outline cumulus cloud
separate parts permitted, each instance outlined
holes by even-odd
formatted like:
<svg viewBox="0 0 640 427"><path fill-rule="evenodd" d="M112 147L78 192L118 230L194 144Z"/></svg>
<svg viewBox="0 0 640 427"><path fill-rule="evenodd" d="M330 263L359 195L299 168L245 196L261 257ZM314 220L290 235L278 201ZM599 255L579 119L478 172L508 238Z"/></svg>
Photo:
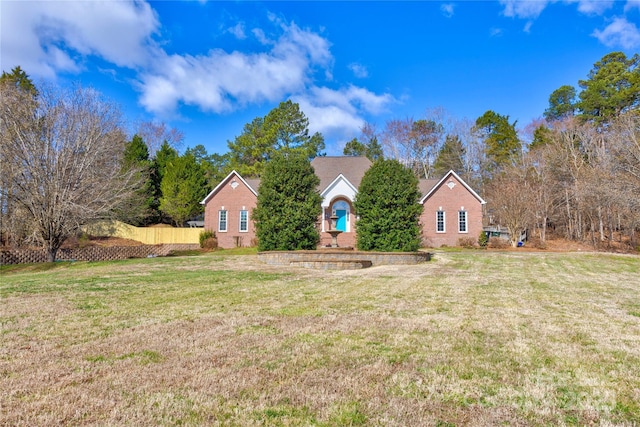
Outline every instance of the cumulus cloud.
<svg viewBox="0 0 640 427"><path fill-rule="evenodd" d="M247 38L245 31L245 28L243 23L237 23L236 25L227 29L227 32L233 35L238 39L243 40Z"/></svg>
<svg viewBox="0 0 640 427"><path fill-rule="evenodd" d="M607 47L621 47L625 49L632 49L640 46L640 32L636 25L627 21L625 18L615 18L603 31L596 30L591 34Z"/></svg>
<svg viewBox="0 0 640 427"><path fill-rule="evenodd" d="M293 97L293 100L298 103L301 109L309 119L309 128L311 133L320 132L323 136L333 139L349 139L351 135L356 135L364 123L364 119L355 112L348 109L346 110L337 105L317 105L312 101L314 100L304 96Z"/></svg>
<svg viewBox="0 0 640 427"><path fill-rule="evenodd" d="M364 121L364 116L368 114L376 115L386 111L393 103L397 102L394 97L389 94L376 94L364 88L351 85L337 90L324 87L315 86L303 94L294 97L294 101L299 103L301 109L309 119L310 129L314 132L320 132L326 136L347 139L352 138L359 133Z"/></svg>
<svg viewBox="0 0 640 427"><path fill-rule="evenodd" d="M440 10L443 15L448 18L451 18L454 14L454 4L452 3L445 3L440 6Z"/></svg>
<svg viewBox="0 0 640 427"><path fill-rule="evenodd" d="M503 15L509 17L514 17L524 19L536 19L549 4L558 2L556 0L500 0L500 4L504 5ZM567 3L577 3L577 8L579 12L591 15L600 15L613 6L615 0L563 0ZM627 0L630 2L635 2L640 0Z"/></svg>
<svg viewBox="0 0 640 427"><path fill-rule="evenodd" d="M500 0L500 4L504 6L503 14L508 17L515 17L529 19L536 19L546 7L549 2L545 0L534 1L512 0Z"/></svg>
<svg viewBox="0 0 640 427"><path fill-rule="evenodd" d="M324 105L328 104L339 105L344 109L348 109L364 111L371 114L379 114L385 111L387 107L395 101L391 95L387 94L378 95L364 88L352 85L346 87L338 90L331 89L324 87L317 87L311 88L310 93L318 104Z"/></svg>
<svg viewBox="0 0 640 427"><path fill-rule="evenodd" d="M54 77L59 72L79 72L82 68L82 57L88 55L97 55L116 65L133 68L145 65L154 49L151 36L158 31L159 23L156 14L146 2L100 2L78 1L61 3L55 2L23 2L2 2L2 21L3 67L9 68L19 65L33 75L50 78Z"/></svg>
<svg viewBox="0 0 640 427"><path fill-rule="evenodd" d="M624 11L627 12L635 8L640 10L640 0L627 0L627 3L625 4Z"/></svg>
<svg viewBox="0 0 640 427"><path fill-rule="evenodd" d="M171 114L182 103L195 106L203 110L219 113L232 110L238 106L281 99L288 94L303 90L306 84L310 82L315 68L326 68L330 66L333 59L330 53L328 41L311 32L303 30L294 24L284 27L284 32L268 51L257 53L226 52L220 49L214 49L206 55L197 56L185 55L167 55L158 59L152 70L142 73L139 87L142 93L140 103L148 110L161 115Z"/></svg>
<svg viewBox="0 0 640 427"><path fill-rule="evenodd" d="M254 36L260 43L264 45L269 45L274 43L270 40L268 38L262 29L256 28L255 28L251 31Z"/></svg>
<svg viewBox="0 0 640 427"><path fill-rule="evenodd" d="M348 65L348 67L353 73L355 77L360 78L367 78L369 74L367 69L364 65L356 63L352 63Z"/></svg>
<svg viewBox="0 0 640 427"><path fill-rule="evenodd" d="M330 44L328 40L311 31L303 30L294 23L289 25L282 24L282 29L284 33L279 39L274 48L274 55L284 55L282 56L303 54L310 62L325 66L331 65L333 59L330 50Z"/></svg>
<svg viewBox="0 0 640 427"><path fill-rule="evenodd" d="M601 15L605 11L613 6L615 0L578 0L578 11L585 14L594 15ZM576 0L571 0L572 3Z"/></svg>
<svg viewBox="0 0 640 427"><path fill-rule="evenodd" d="M231 34L240 40L252 37L262 46L255 52L227 51L216 48L198 54L170 53L163 50L160 38L161 26L156 12L144 1L122 2L75 1L71 2L39 2L36 8L33 3L13 1L2 5L2 62L7 69L19 65L34 77L54 78L60 72L82 73L88 57L101 58L108 66L100 65L97 71L115 77L121 69L133 70L135 89L139 92L139 105L157 116L168 118L179 114L180 105L188 105L207 112L219 113L234 111L250 104L271 103L288 98L298 101L310 120L312 130L328 135L358 132L366 116L385 112L395 100L390 94L376 94L364 88L351 85L337 90L318 86L323 73L326 80L330 80L334 59L330 51L330 41L317 33L285 21L274 15L269 15L270 27L248 29L240 22L220 30ZM355 75L362 78L368 75L366 67L353 62L349 67Z"/></svg>

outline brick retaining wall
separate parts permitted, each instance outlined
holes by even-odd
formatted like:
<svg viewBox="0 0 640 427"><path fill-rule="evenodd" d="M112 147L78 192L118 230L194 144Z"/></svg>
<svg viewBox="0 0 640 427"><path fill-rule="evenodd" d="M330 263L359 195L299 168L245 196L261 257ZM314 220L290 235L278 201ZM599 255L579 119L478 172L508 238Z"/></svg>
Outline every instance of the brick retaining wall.
<svg viewBox="0 0 640 427"><path fill-rule="evenodd" d="M259 252L258 257L261 261L271 265L292 265L292 263L317 262L338 262L359 261L363 260L370 261L372 265L410 265L428 261L430 260L430 254L426 252L373 252L330 250L295 251L279 251Z"/></svg>
<svg viewBox="0 0 640 427"><path fill-rule="evenodd" d="M59 249L57 253L57 261L64 261L73 260L82 261L97 261L118 260L134 258L144 258L154 256L167 256L171 251L182 250L191 250L200 248L198 244L160 244L156 245L148 245L113 247L91 246L85 248ZM0 265L47 262L47 252L42 249L38 250L26 249L12 249L8 250L0 250Z"/></svg>

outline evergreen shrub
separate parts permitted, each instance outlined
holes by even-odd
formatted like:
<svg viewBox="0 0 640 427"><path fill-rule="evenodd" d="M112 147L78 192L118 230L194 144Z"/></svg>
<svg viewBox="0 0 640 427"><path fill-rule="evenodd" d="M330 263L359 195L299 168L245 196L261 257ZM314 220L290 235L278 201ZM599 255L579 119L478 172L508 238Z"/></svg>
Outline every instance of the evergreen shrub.
<svg viewBox="0 0 640 427"><path fill-rule="evenodd" d="M359 250L370 251L416 251L420 246L420 235L419 216L423 207L418 203L420 195L418 188L418 180L412 172L394 159L382 159L375 162L363 177L354 202L354 207L359 218L356 225L357 246Z"/></svg>
<svg viewBox="0 0 640 427"><path fill-rule="evenodd" d="M291 250L303 250L316 249L320 238L316 225L321 209L321 197L317 190L319 180L308 158L302 153L291 151L277 154L266 164L262 175L258 195L257 204L252 216L255 222L259 251Z"/></svg>

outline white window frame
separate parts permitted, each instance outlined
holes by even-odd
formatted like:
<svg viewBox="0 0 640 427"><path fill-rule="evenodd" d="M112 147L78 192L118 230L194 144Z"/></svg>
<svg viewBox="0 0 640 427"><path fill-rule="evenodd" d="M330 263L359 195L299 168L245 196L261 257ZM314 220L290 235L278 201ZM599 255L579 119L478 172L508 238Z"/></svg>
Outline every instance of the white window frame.
<svg viewBox="0 0 640 427"><path fill-rule="evenodd" d="M459 210L461 211L458 211L458 232L464 234L468 233L468 215L467 211L463 210ZM464 230L462 230L462 225L464 225ZM464 218L460 217L464 216Z"/></svg>
<svg viewBox="0 0 640 427"><path fill-rule="evenodd" d="M218 223L218 232L227 232L228 228L228 211L223 209L222 209L217 212L219 212ZM224 214L224 218L223 220L223 216ZM224 228L222 227L224 224Z"/></svg>
<svg viewBox="0 0 640 427"><path fill-rule="evenodd" d="M439 211L436 211L436 233L446 233L446 215L445 211L441 210L437 210ZM439 215L442 214L442 230L439 230L439 226L440 220Z"/></svg>
<svg viewBox="0 0 640 427"><path fill-rule="evenodd" d="M249 226L249 219L248 210L240 210L239 221L239 232L244 232L244 233L248 232ZM244 229L243 226L243 222L244 224ZM243 217L244 215L244 219L243 221Z"/></svg>

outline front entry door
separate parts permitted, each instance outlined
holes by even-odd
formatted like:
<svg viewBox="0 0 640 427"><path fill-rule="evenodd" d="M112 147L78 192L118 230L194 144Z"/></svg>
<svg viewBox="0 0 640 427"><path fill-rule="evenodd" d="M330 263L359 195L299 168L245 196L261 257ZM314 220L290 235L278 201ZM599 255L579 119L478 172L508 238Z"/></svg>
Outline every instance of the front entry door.
<svg viewBox="0 0 640 427"><path fill-rule="evenodd" d="M336 221L336 229L345 232L347 231L347 211L343 209L339 209L334 212L336 212L336 216L338 217Z"/></svg>

